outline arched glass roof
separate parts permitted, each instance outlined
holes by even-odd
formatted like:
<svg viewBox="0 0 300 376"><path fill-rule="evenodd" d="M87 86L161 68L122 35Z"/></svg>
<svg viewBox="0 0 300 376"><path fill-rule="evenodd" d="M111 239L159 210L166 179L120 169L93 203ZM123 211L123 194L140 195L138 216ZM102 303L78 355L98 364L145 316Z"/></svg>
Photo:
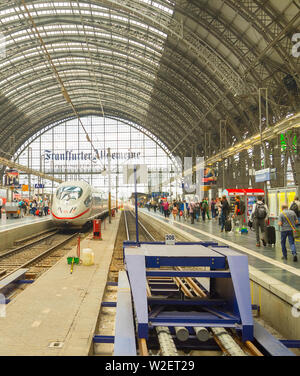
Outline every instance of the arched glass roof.
<svg viewBox="0 0 300 376"><path fill-rule="evenodd" d="M139 125L161 140L174 155L191 154L191 150L200 154L205 147L204 139L210 139L210 154L217 152L220 144L219 121L225 118L227 139L231 143L240 141L258 131L258 88L268 88L270 103L270 122L274 123L299 109L299 58L292 55L293 37L300 25L300 9L298 0L255 0L251 1L219 0L75 0L71 1L41 0L1 0L0 5L0 33L5 37L5 51L0 51L0 135L1 149L7 151L11 142L9 137L14 136L16 150L40 130L51 124L74 116L97 115L119 118Z"/></svg>

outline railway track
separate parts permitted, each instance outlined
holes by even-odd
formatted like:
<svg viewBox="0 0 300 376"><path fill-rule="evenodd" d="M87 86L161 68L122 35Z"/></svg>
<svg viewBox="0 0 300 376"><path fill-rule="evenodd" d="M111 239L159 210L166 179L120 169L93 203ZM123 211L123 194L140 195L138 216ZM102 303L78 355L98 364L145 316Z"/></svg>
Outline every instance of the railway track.
<svg viewBox="0 0 300 376"><path fill-rule="evenodd" d="M136 223L135 214L130 210L124 210L125 224L127 241L135 241L136 239ZM142 241L157 241L154 236L150 233L140 219L139 219L138 223L139 229L139 240ZM162 241L162 237L158 234L156 232L156 237L160 237L161 239Z"/></svg>
<svg viewBox="0 0 300 376"><path fill-rule="evenodd" d="M140 355L149 355L180 356L188 354L194 356L202 355L203 351L191 350L185 346L185 341L189 336L188 328L183 327L175 328L175 333L171 333L168 327L155 327L150 331L149 342L149 349L144 346L140 348ZM214 355L241 356L258 356L262 355L252 343L242 343L234 333L224 328L212 328L208 330L204 328L195 328L196 336L195 341L210 341L210 344L216 343L218 347L217 351L210 351L206 354ZM124 269L123 260L123 252L122 247L124 239L128 241L136 241L136 225L135 216L133 212L129 210L124 210L123 218L121 218L119 239L116 244L115 250L113 256L109 278L110 281L117 281L118 271ZM148 297L152 297L152 294L157 294L155 283L173 286L176 290L181 292L186 298L204 297L205 293L200 288L195 278L167 278L155 279L148 278L147 293ZM97 332L103 335L114 335L115 315L115 308L102 307L101 311L99 324ZM139 219L139 241L154 242L163 240L163 235L154 230L151 225L146 225ZM96 355L113 355L113 345L96 344L94 348ZM112 302L117 300L117 288L109 287L106 291L103 301L108 301ZM191 268L195 270L200 268Z"/></svg>
<svg viewBox="0 0 300 376"><path fill-rule="evenodd" d="M261 355L254 345L248 342L244 344L240 342L237 336L232 332L224 328L211 328L210 331L204 328L194 328L199 341L205 341L211 339L215 340L223 354L230 356L257 356ZM184 348L184 341L190 336L187 328L181 327L175 328L175 335L171 333L167 327L156 327L154 334L158 341L161 355L172 356L178 356L186 352ZM155 286L155 283L165 283L176 287L188 298L198 297L202 298L206 296L197 283L197 278L162 278L162 280L152 280L148 279L147 293L148 297L152 297L152 290L149 285ZM135 240L135 214L131 211L125 211L126 232L128 240ZM154 242L160 240L155 236L139 221L140 241L149 241ZM175 268L176 270L180 269L182 270L185 268ZM197 268L191 268L196 270Z"/></svg>
<svg viewBox="0 0 300 376"><path fill-rule="evenodd" d="M27 243L9 250L0 254L0 280L8 276L21 268L29 268L28 274L38 275L53 265L57 260L64 255L60 252L56 252L67 243L78 235L78 233L71 234L61 234L55 231L53 233L44 235L34 240L27 242Z"/></svg>

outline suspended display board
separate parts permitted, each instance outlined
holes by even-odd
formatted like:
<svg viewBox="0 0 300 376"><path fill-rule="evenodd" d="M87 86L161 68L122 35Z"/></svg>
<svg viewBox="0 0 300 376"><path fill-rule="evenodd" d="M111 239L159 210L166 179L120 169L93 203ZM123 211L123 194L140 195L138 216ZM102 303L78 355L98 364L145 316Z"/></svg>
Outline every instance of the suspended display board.
<svg viewBox="0 0 300 376"><path fill-rule="evenodd" d="M139 164L137 165L136 166L136 172L137 184L148 184L148 172L147 165ZM125 165L123 168L123 183L132 185L135 184L134 177L134 171L135 165Z"/></svg>
<svg viewBox="0 0 300 376"><path fill-rule="evenodd" d="M266 169L255 171L255 182L258 183L264 182L272 180L276 180L276 168L270 169L272 168L268 168Z"/></svg>
<svg viewBox="0 0 300 376"><path fill-rule="evenodd" d="M18 186L19 186L19 173L17 170L13 169L9 169L5 171L5 186L13 187Z"/></svg>

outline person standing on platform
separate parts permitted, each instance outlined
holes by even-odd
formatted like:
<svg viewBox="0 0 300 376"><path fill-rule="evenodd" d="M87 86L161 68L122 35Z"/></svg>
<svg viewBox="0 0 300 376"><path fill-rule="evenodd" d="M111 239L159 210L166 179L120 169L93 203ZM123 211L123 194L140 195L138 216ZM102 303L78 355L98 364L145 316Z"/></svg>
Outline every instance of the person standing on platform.
<svg viewBox="0 0 300 376"><path fill-rule="evenodd" d="M229 204L225 195L224 195L221 200L221 232L223 232L227 218L228 218L230 212L230 208Z"/></svg>
<svg viewBox="0 0 300 376"><path fill-rule="evenodd" d="M296 262L298 261L297 256L296 246L295 245L294 234L296 226L298 223L298 219L296 216L295 212L293 210L289 210L287 205L285 204L283 205L282 206L282 211L279 217L278 225L280 226L281 236L281 246L283 255L282 258L283 260L287 260L286 238L288 237L289 242L293 257L293 261Z"/></svg>
<svg viewBox="0 0 300 376"><path fill-rule="evenodd" d="M49 212L49 202L47 198L47 196L44 200L44 205L43 209L44 211L44 215L47 216Z"/></svg>
<svg viewBox="0 0 300 376"><path fill-rule="evenodd" d="M253 226L255 230L256 234L257 247L260 247L260 235L259 228L261 231L262 241L264 246L268 245L267 244L266 233L266 224L268 220L269 215L269 211L267 206L266 206L262 200L263 199L262 195L257 197L257 202L254 204L252 212L250 217L250 221L253 222Z"/></svg>
<svg viewBox="0 0 300 376"><path fill-rule="evenodd" d="M298 223L300 219L300 202L298 196L295 196L294 201L292 202L289 210L290 210L294 211L298 219Z"/></svg>
<svg viewBox="0 0 300 376"><path fill-rule="evenodd" d="M205 199L207 206L206 213L208 220L210 220L209 211L210 207L209 209L209 198L208 197L206 198Z"/></svg>
<svg viewBox="0 0 300 376"><path fill-rule="evenodd" d="M191 224L194 224L195 214L195 204L192 200L189 204L188 209L189 207L189 214L191 218Z"/></svg>
<svg viewBox="0 0 300 376"><path fill-rule="evenodd" d="M2 210L3 204L3 200L0 196L0 219L2 216Z"/></svg>

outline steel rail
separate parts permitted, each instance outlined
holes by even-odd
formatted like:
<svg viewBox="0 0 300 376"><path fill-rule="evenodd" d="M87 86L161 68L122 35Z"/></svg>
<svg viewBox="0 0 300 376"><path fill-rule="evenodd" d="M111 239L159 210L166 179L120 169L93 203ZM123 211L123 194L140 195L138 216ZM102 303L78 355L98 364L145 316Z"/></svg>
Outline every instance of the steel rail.
<svg viewBox="0 0 300 376"><path fill-rule="evenodd" d="M73 234L66 239L65 239L61 242L51 247L39 255L30 260L19 267L18 269L23 268L24 268L37 261L53 251L65 244L72 239L78 235L78 233L74 233L76 234Z"/></svg>
<svg viewBox="0 0 300 376"><path fill-rule="evenodd" d="M150 239L153 241L157 241L156 240L150 233L146 228L141 222L139 219L138 222L139 225ZM131 210L130 212L135 219L135 216L133 212Z"/></svg>
<svg viewBox="0 0 300 376"><path fill-rule="evenodd" d="M14 273L18 270L24 268L25 268L35 262L44 257L55 250L63 245L78 235L78 233L75 233L65 239L59 243L49 248L45 251L38 255L27 261L21 265L18 266L10 272L4 275L0 280L4 278L6 278L10 275ZM15 253L16 252L11 252L13 253L9 255L7 253L6 256L7 257ZM46 238L43 238L40 242L44 240ZM36 243L37 243L37 241L33 242Z"/></svg>
<svg viewBox="0 0 300 376"><path fill-rule="evenodd" d="M49 235L47 235L42 238L35 240L31 242L18 247L8 251L0 254L0 260L10 256L16 253L22 252L22 251L28 247L32 246L41 242L48 239L48 238L52 237L58 233L58 230L55 230L55 232Z"/></svg>

